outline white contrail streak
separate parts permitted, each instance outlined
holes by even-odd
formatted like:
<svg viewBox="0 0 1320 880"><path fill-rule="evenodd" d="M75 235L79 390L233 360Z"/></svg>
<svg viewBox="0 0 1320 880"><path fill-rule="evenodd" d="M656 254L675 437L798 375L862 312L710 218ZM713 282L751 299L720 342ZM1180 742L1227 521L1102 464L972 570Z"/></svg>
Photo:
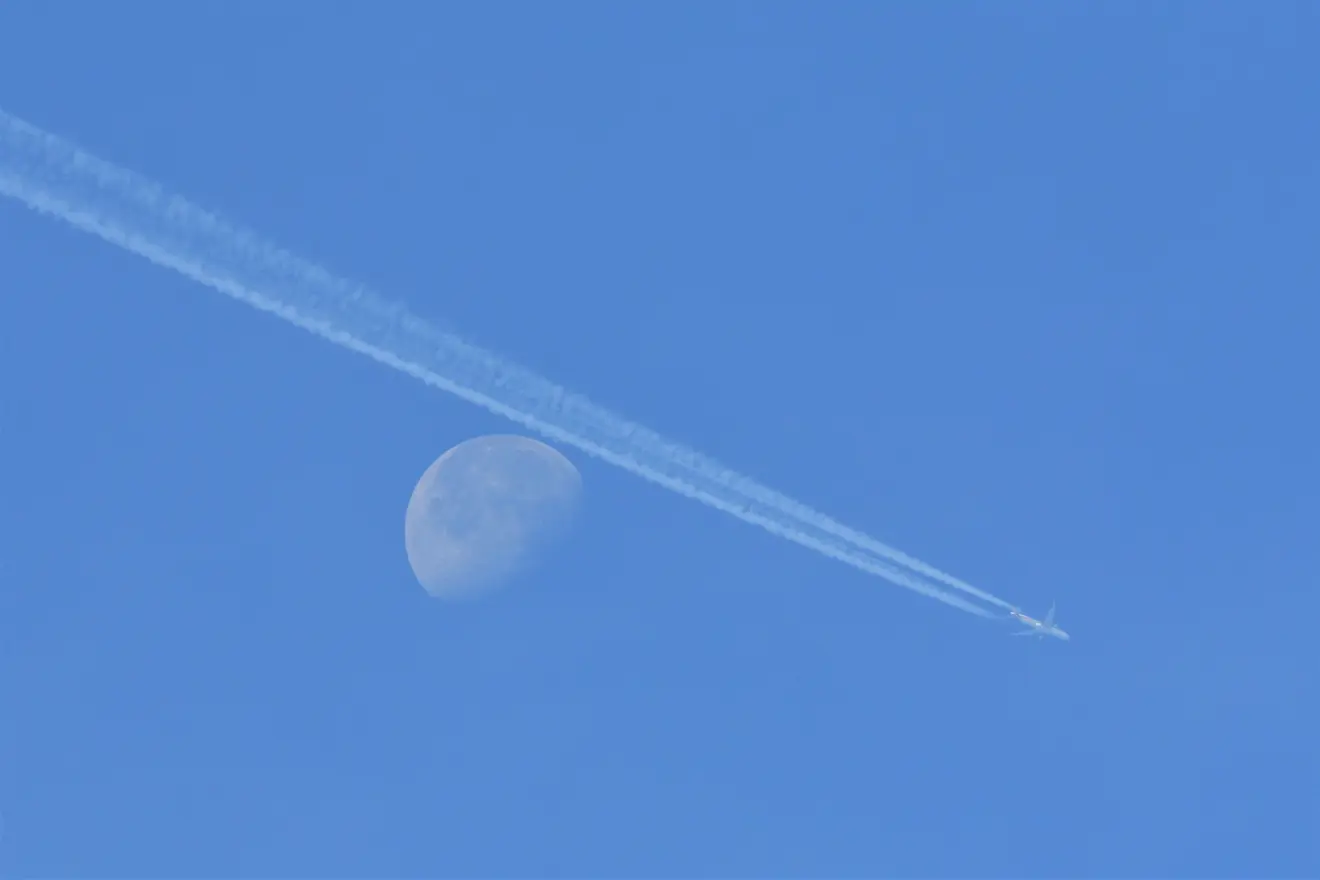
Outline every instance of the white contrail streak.
<svg viewBox="0 0 1320 880"><path fill-rule="evenodd" d="M90 155L73 144L0 110L0 193L247 304L280 317L331 342L370 357L563 443L567 443L657 484L836 559L966 611L988 617L989 612L930 583L926 578L1005 608L1015 607L774 491L702 455L604 409L523 368L433 326L367 290L280 249L166 191L149 180ZM907 571L868 556L874 554L912 570Z"/></svg>

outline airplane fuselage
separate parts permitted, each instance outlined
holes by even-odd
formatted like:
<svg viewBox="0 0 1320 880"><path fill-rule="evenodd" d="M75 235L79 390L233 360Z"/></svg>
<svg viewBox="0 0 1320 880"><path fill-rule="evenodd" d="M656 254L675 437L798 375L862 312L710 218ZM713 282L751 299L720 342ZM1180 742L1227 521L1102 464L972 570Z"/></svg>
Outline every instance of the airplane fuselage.
<svg viewBox="0 0 1320 880"><path fill-rule="evenodd" d="M1049 636L1063 640L1070 640L1069 635L1059 627L1048 621L1040 621L1014 609L1009 615L1030 628L1033 632L1032 634L1042 637Z"/></svg>

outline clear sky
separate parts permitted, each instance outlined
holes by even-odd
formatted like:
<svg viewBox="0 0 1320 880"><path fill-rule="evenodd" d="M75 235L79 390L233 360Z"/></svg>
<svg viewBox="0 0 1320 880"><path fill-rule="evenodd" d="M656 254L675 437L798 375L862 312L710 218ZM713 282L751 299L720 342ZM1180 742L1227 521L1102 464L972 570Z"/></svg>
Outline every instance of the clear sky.
<svg viewBox="0 0 1320 880"><path fill-rule="evenodd" d="M1072 642L1037 642L831 561L579 454L585 513L563 553L486 601L457 608L426 597L404 557L403 513L415 480L449 446L513 425L7 201L0 205L0 441L4 452L0 576L3 653L0 871L10 877L648 876L1271 877L1320 875L1320 662L1316 642L1320 453L1317 400L1320 5L1300 2L774 2L346 4L239 2L27 3L0 4L0 106L170 187L605 404L1039 615L1055 600Z"/></svg>

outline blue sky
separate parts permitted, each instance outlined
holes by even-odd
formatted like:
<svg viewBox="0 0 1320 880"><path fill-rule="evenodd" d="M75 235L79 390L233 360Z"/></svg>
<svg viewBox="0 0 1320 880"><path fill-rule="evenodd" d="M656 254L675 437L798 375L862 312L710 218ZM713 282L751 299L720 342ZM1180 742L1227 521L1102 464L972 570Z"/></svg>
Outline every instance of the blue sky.
<svg viewBox="0 0 1320 880"><path fill-rule="evenodd" d="M1055 600L1073 642L1041 644L843 566L575 453L586 484L584 518L562 554L479 605L430 601L407 569L401 519L415 480L445 448L512 425L6 201L0 211L0 435L5 453L0 589L4 639L0 867L7 876L1143 876L1313 876L1320 872L1320 667L1316 647L1320 440L1315 411L1320 143L1318 7L1299 3L758 3L642 4L5 3L0 9L0 106L170 187L575 389L1008 600L1039 613Z"/></svg>

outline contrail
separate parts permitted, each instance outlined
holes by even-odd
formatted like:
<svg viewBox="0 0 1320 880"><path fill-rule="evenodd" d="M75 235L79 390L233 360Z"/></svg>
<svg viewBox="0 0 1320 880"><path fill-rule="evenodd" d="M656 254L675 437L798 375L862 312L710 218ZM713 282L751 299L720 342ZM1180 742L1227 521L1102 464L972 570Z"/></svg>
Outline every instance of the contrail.
<svg viewBox="0 0 1320 880"><path fill-rule="evenodd" d="M1007 609L1014 606L861 533L494 354L430 324L366 289L282 250L167 191L154 182L105 161L0 109L0 193L238 300L282 318L333 343L362 354L669 489L838 560L974 614L991 617L987 611L926 581L931 580ZM877 555L925 577L917 577L867 554Z"/></svg>

